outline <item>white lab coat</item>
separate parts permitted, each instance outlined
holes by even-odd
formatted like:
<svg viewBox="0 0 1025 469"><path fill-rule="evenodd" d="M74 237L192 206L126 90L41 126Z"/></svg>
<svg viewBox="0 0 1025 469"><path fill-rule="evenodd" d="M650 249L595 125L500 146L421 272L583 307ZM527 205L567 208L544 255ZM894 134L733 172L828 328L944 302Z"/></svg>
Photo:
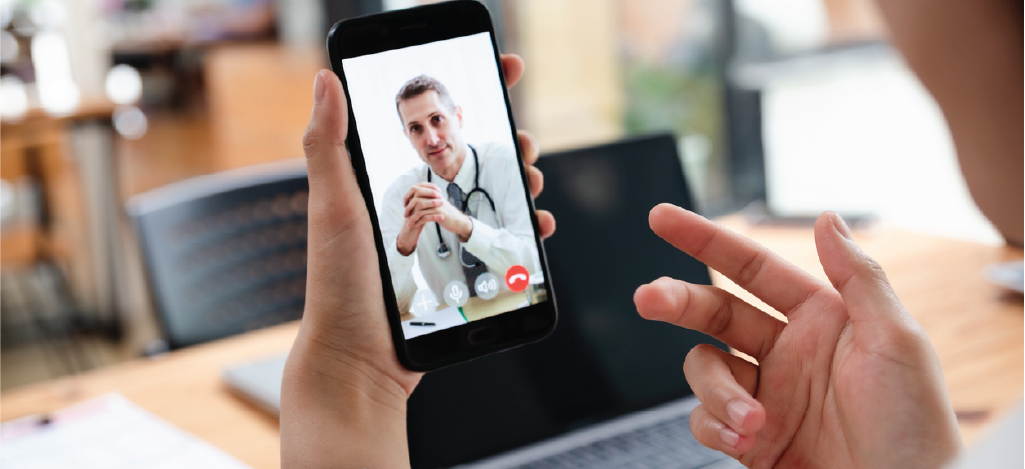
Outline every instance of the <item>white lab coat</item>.
<svg viewBox="0 0 1025 469"><path fill-rule="evenodd" d="M413 255L417 256L423 277L440 302L444 302L442 294L444 287L453 280L467 281L459 260L461 246L486 264L488 271L500 279L503 290L506 271L514 265L522 265L533 274L540 272L538 255L531 220L514 148L493 143L475 146L480 163L479 185L490 194L501 217L501 224L483 195L479 193L474 194L468 203L473 225L472 233L466 243L460 243L457 235L441 228L441 234L451 253L446 259L438 257L439 238L434 222L426 223L420 234L416 250L407 257L397 251L396 240L405 220L403 198L414 184L427 181L428 167L425 163L398 177L385 192L379 215L380 225L400 311L408 311L417 288L412 272L414 265ZM454 181L466 195L474 188L475 165L472 151L468 147L463 163ZM448 182L434 173L430 182L438 186L443 194L447 194Z"/></svg>

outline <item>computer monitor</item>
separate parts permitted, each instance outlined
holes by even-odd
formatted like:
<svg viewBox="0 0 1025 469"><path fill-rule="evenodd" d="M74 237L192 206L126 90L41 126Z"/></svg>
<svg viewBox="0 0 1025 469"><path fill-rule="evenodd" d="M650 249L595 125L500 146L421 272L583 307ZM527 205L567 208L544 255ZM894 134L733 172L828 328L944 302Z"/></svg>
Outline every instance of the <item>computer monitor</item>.
<svg viewBox="0 0 1025 469"><path fill-rule="evenodd" d="M554 333L543 341L426 374L408 402L408 431L412 468L446 467L488 457L592 424L691 395L681 367L687 352L698 343L711 343L725 347L707 336L671 325L644 320L637 314L632 298L636 287L664 275L700 284L710 284L708 268L657 237L648 227L648 211L658 203L667 202L694 210L673 138L666 134L542 156L536 165L545 175L545 191L536 201L537 208L551 210L557 221L557 233L545 243L560 320Z"/></svg>

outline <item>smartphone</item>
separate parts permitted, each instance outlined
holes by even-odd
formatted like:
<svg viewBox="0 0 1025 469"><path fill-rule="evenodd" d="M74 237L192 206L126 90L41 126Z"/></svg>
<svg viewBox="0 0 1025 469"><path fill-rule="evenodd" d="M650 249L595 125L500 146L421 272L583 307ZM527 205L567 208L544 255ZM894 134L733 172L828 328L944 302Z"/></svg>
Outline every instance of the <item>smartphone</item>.
<svg viewBox="0 0 1025 469"><path fill-rule="evenodd" d="M327 40L332 68L342 81L349 104L349 125L346 143L373 224L389 323L398 358L408 370L428 371L540 340L555 330L557 315L549 273L521 153L490 14L482 4L471 0L458 0L340 21L332 27Z"/></svg>

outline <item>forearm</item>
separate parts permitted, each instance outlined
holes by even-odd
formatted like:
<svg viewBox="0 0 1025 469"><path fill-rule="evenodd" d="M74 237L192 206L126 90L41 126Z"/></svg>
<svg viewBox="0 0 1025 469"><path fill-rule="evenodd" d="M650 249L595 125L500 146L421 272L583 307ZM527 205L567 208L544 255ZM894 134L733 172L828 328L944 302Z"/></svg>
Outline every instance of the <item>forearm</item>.
<svg viewBox="0 0 1025 469"><path fill-rule="evenodd" d="M280 423L281 439L281 462L283 468L394 468L409 467L406 431L406 397L402 389L392 389L386 384L369 378L369 373L351 367L343 356L325 357L307 347L305 335L301 332L287 360L282 388Z"/></svg>
<svg viewBox="0 0 1025 469"><path fill-rule="evenodd" d="M417 288L412 273L412 268L414 264L413 256L416 255L415 251L407 256L402 255L397 246L397 242L393 241L385 248L389 266L393 288L399 305L400 311L407 311Z"/></svg>
<svg viewBox="0 0 1025 469"><path fill-rule="evenodd" d="M523 265L531 272L535 272L537 268L534 264L535 252L534 239L526 233L515 233L507 229L497 229L475 220L473 234L463 246L468 251L494 270L503 272L514 265Z"/></svg>

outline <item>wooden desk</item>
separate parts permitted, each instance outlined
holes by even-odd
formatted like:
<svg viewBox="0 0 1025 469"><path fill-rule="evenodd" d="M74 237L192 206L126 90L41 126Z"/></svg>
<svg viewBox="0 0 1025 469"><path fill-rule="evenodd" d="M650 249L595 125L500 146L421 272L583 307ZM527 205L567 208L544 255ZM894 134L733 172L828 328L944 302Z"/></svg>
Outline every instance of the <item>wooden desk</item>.
<svg viewBox="0 0 1025 469"><path fill-rule="evenodd" d="M324 48L304 49L298 50L274 44L227 45L212 49L204 59L204 76L207 87L214 143L212 163L214 170L223 170L301 156L303 150L300 143L309 120L313 102L312 88L315 74L327 65Z"/></svg>
<svg viewBox="0 0 1025 469"><path fill-rule="evenodd" d="M960 422L963 436L969 445L977 439L980 430L1009 408L1021 395L1025 378L1025 345L1022 298L1008 297L982 279L982 269L989 263L1022 258L1022 251L899 232L885 231L874 234L855 233L856 240L883 265L906 307L925 327L938 351L955 408L960 411L988 411L984 417ZM120 392L134 402L183 429L214 444L256 468L277 467L279 458L277 421L229 394L219 379L222 369L229 364L282 352L290 347L298 327L295 322L196 347L178 351L156 360L141 359L74 378L61 379L18 389L0 395L0 421L59 409L84 399L110 392ZM811 229L749 227L737 218L726 218L722 223L754 238L797 264L825 278L817 261ZM750 301L752 297L716 275L713 281Z"/></svg>
<svg viewBox="0 0 1025 469"><path fill-rule="evenodd" d="M242 361L286 352L290 348L298 329L298 322L293 322L206 344L177 351L156 359L140 359L87 373L81 376L64 378L29 386L0 394L0 422L23 416L54 411L86 399L112 392L121 393L133 402L177 426L211 443L255 468L271 468L279 466L278 423L276 419L230 394L220 379L221 372L227 366Z"/></svg>
<svg viewBox="0 0 1025 469"><path fill-rule="evenodd" d="M516 293L508 290L504 290L491 300L485 300L479 297L470 297L462 308L462 313L468 322L476 321L500 314L517 308L520 304L529 301L526 293ZM417 319L409 312L401 314L400 319L403 321ZM450 307L444 303L437 306L436 311L440 311Z"/></svg>

